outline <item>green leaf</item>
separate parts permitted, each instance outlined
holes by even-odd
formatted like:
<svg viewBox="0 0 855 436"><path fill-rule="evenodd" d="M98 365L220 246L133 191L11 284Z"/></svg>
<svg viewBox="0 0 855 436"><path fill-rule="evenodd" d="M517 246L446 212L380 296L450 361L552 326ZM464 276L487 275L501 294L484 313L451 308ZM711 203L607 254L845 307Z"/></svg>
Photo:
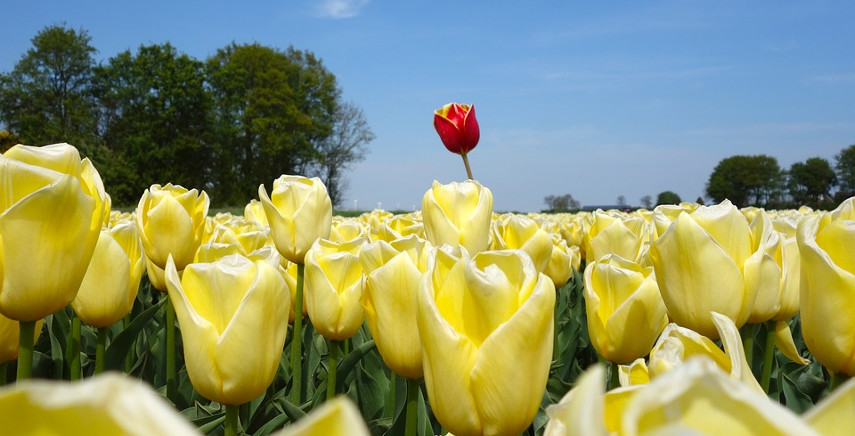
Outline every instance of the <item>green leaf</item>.
<svg viewBox="0 0 855 436"><path fill-rule="evenodd" d="M163 298L157 303L145 310L132 321L129 326L115 337L105 351L105 365L106 369L119 370L123 368L125 357L142 331L148 324L151 319L164 303L167 298Z"/></svg>

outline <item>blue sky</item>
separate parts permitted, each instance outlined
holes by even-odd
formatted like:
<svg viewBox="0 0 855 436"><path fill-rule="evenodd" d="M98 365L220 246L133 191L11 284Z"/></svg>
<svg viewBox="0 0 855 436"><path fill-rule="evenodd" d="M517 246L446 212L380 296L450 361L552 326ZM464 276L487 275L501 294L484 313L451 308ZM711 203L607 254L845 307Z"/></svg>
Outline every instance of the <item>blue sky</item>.
<svg viewBox="0 0 855 436"><path fill-rule="evenodd" d="M62 23L89 31L99 61L144 44L169 42L187 54L202 60L230 42L256 42L284 49L289 46L314 52L337 77L345 98L362 107L377 137L365 159L348 172L347 207L395 209L420 208L421 198L434 179L444 183L466 179L461 159L445 150L432 128L432 111L448 102L474 103L482 134L479 146L469 154L474 177L493 191L496 211L536 211L544 208L543 197L570 193L584 205L614 204L621 194L630 204L639 205L641 197L671 190L690 202L701 196L711 171L722 158L738 154L765 154L775 157L783 168L816 155L830 160L855 139L855 3L819 1L679 1L615 2L501 1L489 2L342 0L310 1L170 1L60 1L14 2L4 6L4 28L0 53L0 71L9 71L31 45L29 40L45 26Z"/></svg>

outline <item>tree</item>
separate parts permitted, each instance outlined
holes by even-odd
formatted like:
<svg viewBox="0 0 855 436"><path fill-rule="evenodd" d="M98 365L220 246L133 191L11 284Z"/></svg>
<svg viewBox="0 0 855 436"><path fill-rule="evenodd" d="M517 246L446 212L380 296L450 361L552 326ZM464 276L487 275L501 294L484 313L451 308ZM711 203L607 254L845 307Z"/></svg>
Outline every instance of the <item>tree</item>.
<svg viewBox="0 0 855 436"><path fill-rule="evenodd" d="M847 197L855 193L855 144L852 144L839 152L835 157L836 162L835 167L839 183L840 190L844 192Z"/></svg>
<svg viewBox="0 0 855 436"><path fill-rule="evenodd" d="M340 104L336 111L332 134L319 142L318 150L321 155L318 165L319 175L326 186L334 208L340 206L343 199L343 192L347 185L342 173L354 163L364 159L367 146L375 137L361 109L352 102Z"/></svg>
<svg viewBox="0 0 855 436"><path fill-rule="evenodd" d="M563 211L578 210L580 207L580 203L576 200L575 200L571 194L565 194L560 196L550 195L545 197L544 201L546 204L549 211Z"/></svg>
<svg viewBox="0 0 855 436"><path fill-rule="evenodd" d="M716 202L728 199L737 207L754 206L764 206L780 198L782 194L783 174L775 158L764 155L750 156L741 156L737 155L726 158L720 161L711 174L706 189L706 194Z"/></svg>
<svg viewBox="0 0 855 436"><path fill-rule="evenodd" d="M76 145L85 155L97 141L97 112L92 92L92 84L95 48L90 45L91 38L85 30L74 30L61 25L45 27L32 40L33 47L21 58L10 73L0 75L0 118L8 129L27 139L29 145L42 145L60 142L66 142Z"/></svg>
<svg viewBox="0 0 855 436"><path fill-rule="evenodd" d="M662 191L657 196L656 206L663 205L678 204L682 202L681 197L677 194L671 191Z"/></svg>
<svg viewBox="0 0 855 436"><path fill-rule="evenodd" d="M821 201L830 201L830 189L837 184L837 177L829 162L825 159L817 157L807 159L805 162L797 162L791 165L788 175L788 184L789 192L794 202L800 205L810 205L815 206Z"/></svg>
<svg viewBox="0 0 855 436"><path fill-rule="evenodd" d="M650 209L653 205L653 200L651 196L649 195L644 195L640 200L642 207L646 209Z"/></svg>
<svg viewBox="0 0 855 436"><path fill-rule="evenodd" d="M627 206L626 199L627 198L623 195L619 195L617 198L617 206L621 207L622 208Z"/></svg>
<svg viewBox="0 0 855 436"><path fill-rule="evenodd" d="M238 45L234 43L220 50L207 61L208 81L217 98L214 110L217 160L221 166L214 171L228 176L221 179L218 186L220 194L230 202L242 202L257 195L258 186L263 183L270 183L281 174L304 174L322 158L317 148L332 132L340 93L335 78L313 54L289 48L285 52L258 44Z"/></svg>
<svg viewBox="0 0 855 436"><path fill-rule="evenodd" d="M20 137L6 130L0 130L0 154L4 153L13 146L23 142Z"/></svg>
<svg viewBox="0 0 855 436"><path fill-rule="evenodd" d="M118 204L134 204L150 184L179 184L186 187L210 190L215 187L211 181L212 150L209 144L211 109L210 96L206 90L203 64L185 54L181 54L169 43L160 45L140 46L134 55L128 50L110 59L107 65L97 69L97 92L103 112L102 126L105 148L95 162L103 171L104 182Z"/></svg>

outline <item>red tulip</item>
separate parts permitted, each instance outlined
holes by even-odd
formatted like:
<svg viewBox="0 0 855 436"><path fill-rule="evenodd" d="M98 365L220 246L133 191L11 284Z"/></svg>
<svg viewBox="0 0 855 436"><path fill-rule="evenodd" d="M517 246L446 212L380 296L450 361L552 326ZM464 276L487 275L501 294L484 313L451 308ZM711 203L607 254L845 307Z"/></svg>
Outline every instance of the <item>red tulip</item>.
<svg viewBox="0 0 855 436"><path fill-rule="evenodd" d="M464 155L475 148L480 138L480 129L475 114L474 105L470 105L454 103L450 103L435 111L434 124L436 130L446 148L453 153Z"/></svg>

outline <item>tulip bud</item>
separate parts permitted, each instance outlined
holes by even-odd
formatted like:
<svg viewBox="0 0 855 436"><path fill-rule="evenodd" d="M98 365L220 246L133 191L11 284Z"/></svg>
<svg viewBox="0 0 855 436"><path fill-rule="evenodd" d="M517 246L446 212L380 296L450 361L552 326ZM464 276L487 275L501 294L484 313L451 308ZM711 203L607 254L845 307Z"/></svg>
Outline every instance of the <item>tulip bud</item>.
<svg viewBox="0 0 855 436"><path fill-rule="evenodd" d="M434 116L434 126L444 145L448 150L454 153L464 155L475 148L480 138L480 129L475 114L474 105L470 105L454 103L450 103L436 110Z"/></svg>
<svg viewBox="0 0 855 436"><path fill-rule="evenodd" d="M314 328L327 339L340 341L352 337L362 325L364 318L364 311L360 303L364 287L364 278L358 255L360 248L366 240L360 239L344 243L337 243L324 239L318 239L305 256L305 298L308 315Z"/></svg>
<svg viewBox="0 0 855 436"><path fill-rule="evenodd" d="M494 220L492 248L493 250L520 249L530 256L538 272L544 272L548 266L553 252L553 245L551 236L532 219L521 215L512 214L503 219Z"/></svg>
<svg viewBox="0 0 855 436"><path fill-rule="evenodd" d="M370 432L359 410L347 396L340 396L323 404L296 422L273 434L273 436L314 436L318 435L331 436L369 436Z"/></svg>
<svg viewBox="0 0 855 436"><path fill-rule="evenodd" d="M274 242L281 255L290 261L299 264L303 264L306 253L317 239L328 239L331 230L332 212L331 201L326 188L319 178L307 178L302 176L282 175L273 182L273 191L269 197L263 184L259 186L259 196L269 223Z"/></svg>
<svg viewBox="0 0 855 436"><path fill-rule="evenodd" d="M94 251L103 222L106 197L100 177L88 159L81 160L77 149L67 144L55 144L42 147L16 145L0 156L0 219L0 313L16 321L35 321L64 308L74 299Z"/></svg>
<svg viewBox="0 0 855 436"><path fill-rule="evenodd" d="M489 247L492 215L493 199L491 191L474 180L469 180L460 183L454 182L444 185L435 180L431 188L425 193L422 203L422 209L425 238L435 246L446 244L455 247L459 245L465 247L467 251L474 254L485 250Z"/></svg>

